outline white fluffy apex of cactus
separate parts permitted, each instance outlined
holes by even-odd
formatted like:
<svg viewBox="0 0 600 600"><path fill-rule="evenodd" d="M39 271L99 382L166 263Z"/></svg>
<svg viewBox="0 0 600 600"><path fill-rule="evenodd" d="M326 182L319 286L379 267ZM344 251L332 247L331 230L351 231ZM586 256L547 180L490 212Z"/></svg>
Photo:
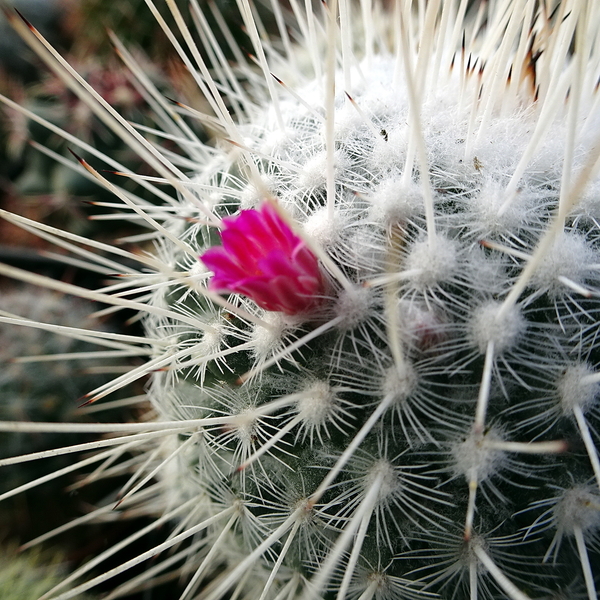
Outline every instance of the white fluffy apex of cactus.
<svg viewBox="0 0 600 600"><path fill-rule="evenodd" d="M110 188L153 229L156 249L128 279L129 290L142 294L149 361L88 394L95 401L149 373L148 397L155 412L131 431L146 433L134 477L124 489L124 500L158 513L157 526L174 522L173 535L158 549L176 552L114 591L113 598L170 568L186 576L180 600L362 600L579 598L595 600L600 570L599 516L600 248L599 205L600 114L597 87L600 71L600 5L590 0L458 2L328 3L316 8L271 6L279 27L270 40L247 0L238 1L254 60L238 52L236 71L215 49L195 1L192 6L211 64L190 46L190 67L216 117L202 117L222 138L215 144L199 143L194 132L166 102L161 122L186 156L180 165L171 152L114 120L113 125L177 193L166 210ZM93 580L54 598L64 600L94 584ZM144 180L163 200L165 192ZM102 580L130 568L125 564ZM87 98L101 112L101 101Z"/></svg>

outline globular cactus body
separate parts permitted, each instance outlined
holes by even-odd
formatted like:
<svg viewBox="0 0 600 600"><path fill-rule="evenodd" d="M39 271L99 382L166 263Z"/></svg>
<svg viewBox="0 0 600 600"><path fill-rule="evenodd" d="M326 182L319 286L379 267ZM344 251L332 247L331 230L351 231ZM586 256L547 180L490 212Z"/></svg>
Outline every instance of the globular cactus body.
<svg viewBox="0 0 600 600"><path fill-rule="evenodd" d="M363 1L362 21L348 1L326 6L321 20L291 3L298 31L307 44L308 78L296 65L301 57L281 27L282 51L258 30L249 3L238 2L264 81L245 63L240 66L247 88L234 80L225 60L213 55L214 80L198 54L196 74L218 119L206 118L226 138L214 147L198 144L176 117L166 120L198 168L189 180L170 163L147 160L180 194L167 209L140 203L135 209L157 233L156 257L147 263L158 272L131 277L148 295L145 328L155 356L132 376L153 372L148 394L155 411L155 442L140 470L159 478L157 501L179 524L170 544L191 539L178 556L191 576L181 598L268 600L461 598L595 598L600 510L598 443L599 345L597 331L600 287L597 180L599 117L596 92L600 10L591 2L540 3L532 1L481 4L464 16L466 3L432 2L413 9L409 1L379 9ZM196 6L195 14L208 48L214 50ZM136 202L113 186L124 203Z"/></svg>
<svg viewBox="0 0 600 600"><path fill-rule="evenodd" d="M0 575L0 592L5 600L36 600L58 583L65 575L66 567L59 562L60 556L57 552L53 554L53 559L49 562L48 557L42 554L20 554L14 547L3 547L1 552ZM92 600L92 595L80 595L81 600Z"/></svg>

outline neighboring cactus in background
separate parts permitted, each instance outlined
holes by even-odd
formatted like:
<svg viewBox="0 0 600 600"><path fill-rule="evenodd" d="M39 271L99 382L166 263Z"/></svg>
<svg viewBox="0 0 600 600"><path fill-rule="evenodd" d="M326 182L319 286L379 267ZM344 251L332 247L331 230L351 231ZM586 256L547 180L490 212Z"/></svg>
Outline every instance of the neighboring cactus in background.
<svg viewBox="0 0 600 600"><path fill-rule="evenodd" d="M98 361L93 359L68 361L58 359L53 356L81 352L91 349L89 345L76 339L60 336L42 329L0 324L0 360L3 366L0 375L0 412L2 419L21 420L65 421L73 419L79 397L102 380L102 376L86 374L85 368L98 366ZM67 327L84 329L93 327L101 331L103 327L98 319L89 318L90 303L30 286L12 287L5 286L0 297L0 311L3 316L16 318L23 317L34 323L40 322L47 323L58 322Z"/></svg>
<svg viewBox="0 0 600 600"><path fill-rule="evenodd" d="M0 125L6 132L6 159L1 172L12 177L13 184L4 188L5 192L13 196L9 201L50 224L63 227L78 234L113 239L116 235L129 233L125 223L119 223L121 232L115 231L114 223L92 222L102 210L90 206L90 202L112 201L111 195L66 165L70 143L12 110L7 112ZM95 150L117 158L131 169L141 168L139 157L118 136L108 133L87 105L71 92L57 75L44 73L36 85L20 86L14 83L10 89L21 96L21 106L44 118L73 136L93 146ZM128 71L115 56L110 62L88 57L80 59L74 54L68 57L83 76L92 83L100 94L127 118L138 123L153 125L151 111L144 99L130 82ZM164 88L166 84L155 74L159 71L147 60L144 65L148 77ZM91 221L85 218L93 214Z"/></svg>
<svg viewBox="0 0 600 600"><path fill-rule="evenodd" d="M121 355L122 351L111 349L112 357L99 355L96 347L85 341L77 331L93 328L101 333L110 329L99 319L90 318L89 313L95 306L87 301L29 286L4 286L0 298L0 315L11 323L0 323L0 419L14 421L37 421L57 423L76 420L82 423L90 420L83 413L77 414L78 401L86 392L110 379L112 371L102 374L102 365L108 368L115 355ZM49 525L57 525L68 515L78 514L73 504L83 502L74 498L64 501L65 480L58 480L45 488L43 496L31 491L26 501L0 505L0 528L5 535L18 536L22 541L46 531ZM3 468L0 486L0 495L46 474L48 470L57 471L70 465L69 457L59 456ZM50 449L66 443L63 433L33 434L22 433L9 436L0 435L0 458ZM26 324L39 323L58 323L70 329L73 337L60 336L52 329L33 328ZM81 441L78 436L70 436L69 442ZM37 519L40 510L44 511L43 518ZM15 322L24 322L23 326L15 327Z"/></svg>
<svg viewBox="0 0 600 600"><path fill-rule="evenodd" d="M482 3L465 14L468 2L399 3L383 7L364 0L359 8L342 0L325 5L321 19L292 2L290 15L273 2L274 12L307 47L307 56L291 45L288 28L281 26L277 43L269 42L247 0L238 2L262 75L238 52L237 78L211 38L197 3L191 5L213 74L188 36L190 67L217 117L191 112L224 138L213 147L201 143L173 106L154 95L162 126L189 156L181 159L151 143L93 95L87 101L156 171L156 180L129 175L165 201L154 206L111 184L82 159L77 167L108 186L131 212L126 217L146 223L156 251L139 256L103 245L95 248L140 260L140 269L97 293L45 280L40 284L145 312L146 339L124 342L153 348L151 361L88 393L90 403L149 373L153 420L113 426L114 433L128 432L114 449L102 450L97 461L119 460L125 450L140 451L136 475L122 492L152 513L163 512L155 527L174 520L174 533L161 545L67 592L59 585L50 597L66 600L172 547L176 551L114 591L112 599L175 567L188 579L180 599L337 600L595 598L600 556L599 366L600 258L600 116L597 87L600 71L600 6L593 1L540 2L528 0ZM85 84L66 74L72 88L87 97ZM34 280L22 271L0 267L0 273ZM62 582L65 586L96 564L95 560ZM171 199L157 183L171 184L179 196ZM168 1L177 23L184 23L173 2Z"/></svg>
<svg viewBox="0 0 600 600"><path fill-rule="evenodd" d="M63 579L65 575L65 565L61 565L55 558L52 562L48 562L48 557L43 554L29 552L20 555L15 548L8 547L0 549L0 597L4 600L36 600ZM80 600L91 600L92 596L85 594L79 596Z"/></svg>

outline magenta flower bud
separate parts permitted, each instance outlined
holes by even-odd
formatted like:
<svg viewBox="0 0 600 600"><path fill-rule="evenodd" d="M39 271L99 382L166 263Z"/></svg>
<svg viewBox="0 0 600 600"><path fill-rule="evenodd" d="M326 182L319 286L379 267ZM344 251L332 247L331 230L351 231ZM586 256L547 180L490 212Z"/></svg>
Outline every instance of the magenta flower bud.
<svg viewBox="0 0 600 600"><path fill-rule="evenodd" d="M222 246L210 248L199 259L215 274L208 287L213 291L245 294L266 310L283 312L289 315L304 313L317 305L324 291L324 284L317 258L281 217L271 202L265 202L258 209L244 210L237 216L224 218L221 233Z"/></svg>

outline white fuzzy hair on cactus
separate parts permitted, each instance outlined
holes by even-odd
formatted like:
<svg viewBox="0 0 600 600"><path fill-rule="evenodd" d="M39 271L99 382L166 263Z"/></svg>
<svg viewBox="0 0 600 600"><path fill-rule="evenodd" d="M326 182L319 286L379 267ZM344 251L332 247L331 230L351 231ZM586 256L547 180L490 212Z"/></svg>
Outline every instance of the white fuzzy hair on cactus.
<svg viewBox="0 0 600 600"><path fill-rule="evenodd" d="M156 251L142 255L4 212L3 218L58 243L80 263L128 275L95 292L1 264L0 274L141 313L146 337L77 330L3 314L0 322L47 329L150 358L87 394L88 402L100 402L130 383L149 376L147 395L154 412L143 422L96 424L0 423L2 432L77 431L113 434L96 442L55 449L54 454L86 452L78 463L4 494L2 500L79 468L98 478L113 461L133 471L116 509L154 515L155 521L73 572L42 600L65 600L121 575L107 599L122 597L173 571L185 581L179 600L357 600L597 598L600 540L599 386L600 382L600 176L600 4L594 0L438 0L270 2L276 30L268 34L251 0L236 0L253 56L243 54L223 19L216 20L236 64L227 59L196 0L189 5L196 31L190 31L174 0L164 0L172 18L167 22L151 0L145 0L204 96L210 115L164 98L117 39L113 43L156 113L155 128L130 124L105 102L30 25L13 15L13 26L105 124L146 161L154 176L137 174L8 99L1 100L157 195L152 204L108 180L82 159L68 164L113 192L124 217L144 224ZM119 551L157 529L170 531L161 544L102 573L102 565ZM122 574L152 558L148 568L123 584ZM44 458L40 453L2 460L3 465ZM91 522L114 509L106 505L79 520ZM217 134L209 144L199 139L203 127Z"/></svg>

